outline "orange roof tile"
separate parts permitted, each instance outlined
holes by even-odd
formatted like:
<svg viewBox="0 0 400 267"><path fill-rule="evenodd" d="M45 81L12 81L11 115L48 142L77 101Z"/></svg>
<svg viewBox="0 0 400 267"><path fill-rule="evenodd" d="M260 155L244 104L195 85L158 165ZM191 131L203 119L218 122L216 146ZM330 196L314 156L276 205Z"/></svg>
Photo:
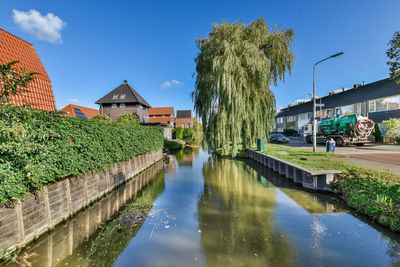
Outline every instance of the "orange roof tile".
<svg viewBox="0 0 400 267"><path fill-rule="evenodd" d="M85 107L71 104L70 104L60 110L68 113L67 114L66 116L75 117L77 117L75 112L74 108L77 108L81 110L82 112L88 119L96 115L99 115L99 110Z"/></svg>
<svg viewBox="0 0 400 267"><path fill-rule="evenodd" d="M172 114L172 116L174 115L174 111L173 107L157 107L153 108L149 108L149 116L152 115L168 115Z"/></svg>
<svg viewBox="0 0 400 267"><path fill-rule="evenodd" d="M31 104L32 108L52 111L56 110L56 106L51 82L45 69L33 45L21 39L2 29L0 29L0 64L7 63L13 61L20 61L14 66L17 68L24 68L29 72L41 73L35 76L35 80L30 83L28 87L28 92L23 93L11 97L11 103L17 105Z"/></svg>

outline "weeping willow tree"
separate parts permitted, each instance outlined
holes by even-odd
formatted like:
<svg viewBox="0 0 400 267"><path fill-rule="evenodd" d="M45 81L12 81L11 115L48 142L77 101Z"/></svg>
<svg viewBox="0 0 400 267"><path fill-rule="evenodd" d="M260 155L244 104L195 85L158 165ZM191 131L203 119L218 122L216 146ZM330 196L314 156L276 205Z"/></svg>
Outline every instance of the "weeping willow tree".
<svg viewBox="0 0 400 267"><path fill-rule="evenodd" d="M222 147L222 154L227 155L231 152L234 157L238 150L238 145L242 144L243 148L249 147L255 144L257 138L263 138L272 130L275 110L275 98L270 88L271 83L276 85L279 80L284 81L286 73L291 71L294 58L292 47L294 33L293 30L281 30L277 28L269 30L265 21L261 18L249 24L223 22L221 25L214 24L211 32L207 38L197 40L199 52L195 60L197 73L195 84L195 89L192 94L196 114L202 121L204 137L204 141L208 148L215 150Z"/></svg>

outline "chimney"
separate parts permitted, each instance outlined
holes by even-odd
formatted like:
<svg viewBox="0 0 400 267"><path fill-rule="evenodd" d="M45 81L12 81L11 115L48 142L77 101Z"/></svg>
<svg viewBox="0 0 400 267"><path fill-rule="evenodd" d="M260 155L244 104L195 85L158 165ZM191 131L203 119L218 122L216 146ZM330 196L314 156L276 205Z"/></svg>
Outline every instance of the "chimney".
<svg viewBox="0 0 400 267"><path fill-rule="evenodd" d="M346 91L345 90L345 87L342 87L342 92Z"/></svg>
<svg viewBox="0 0 400 267"><path fill-rule="evenodd" d="M365 81L363 81L363 87L365 85Z"/></svg>
<svg viewBox="0 0 400 267"><path fill-rule="evenodd" d="M124 84L127 84L127 80L124 80Z"/></svg>
<svg viewBox="0 0 400 267"><path fill-rule="evenodd" d="M361 86L361 84L354 84L353 88L355 89Z"/></svg>

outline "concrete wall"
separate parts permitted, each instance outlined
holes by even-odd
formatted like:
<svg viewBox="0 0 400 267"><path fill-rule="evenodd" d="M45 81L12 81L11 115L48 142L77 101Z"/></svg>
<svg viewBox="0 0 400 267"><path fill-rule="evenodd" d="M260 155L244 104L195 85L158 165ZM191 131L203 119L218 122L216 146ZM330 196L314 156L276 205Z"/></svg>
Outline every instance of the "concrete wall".
<svg viewBox="0 0 400 267"><path fill-rule="evenodd" d="M117 120L120 115L127 114L134 114L138 116L138 117L142 119L141 122L148 122L149 120L149 114L148 110L139 107L135 105L128 105L128 104L123 108L118 105L115 109L110 106L104 106L100 108L100 114L108 116L114 121Z"/></svg>
<svg viewBox="0 0 400 267"><path fill-rule="evenodd" d="M6 208L4 207L0 209L0 249L13 249L17 247L21 247L35 238L51 229L56 225L74 214L89 204L115 188L158 161L162 158L162 151L158 150L147 154L141 155L124 162L116 164L108 169L100 173L92 172L87 173L81 176L70 177L55 183L49 184L39 193L27 195L22 201L18 201L13 208Z"/></svg>

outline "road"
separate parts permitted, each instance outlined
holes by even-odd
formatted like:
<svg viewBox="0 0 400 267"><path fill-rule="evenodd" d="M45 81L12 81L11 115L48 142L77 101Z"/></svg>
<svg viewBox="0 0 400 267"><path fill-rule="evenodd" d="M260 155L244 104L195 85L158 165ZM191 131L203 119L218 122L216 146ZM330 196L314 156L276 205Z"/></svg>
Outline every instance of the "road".
<svg viewBox="0 0 400 267"><path fill-rule="evenodd" d="M376 169L384 171L388 171L400 175L400 145L390 145L382 144L368 143L361 147L355 146L336 147L336 153L341 154L347 156L344 158L337 158L343 161L348 162L359 165L364 167ZM290 140L290 142L286 145L303 149L312 150L312 144L308 144L304 141L300 140ZM325 146L321 145L317 145L317 151L325 152Z"/></svg>

